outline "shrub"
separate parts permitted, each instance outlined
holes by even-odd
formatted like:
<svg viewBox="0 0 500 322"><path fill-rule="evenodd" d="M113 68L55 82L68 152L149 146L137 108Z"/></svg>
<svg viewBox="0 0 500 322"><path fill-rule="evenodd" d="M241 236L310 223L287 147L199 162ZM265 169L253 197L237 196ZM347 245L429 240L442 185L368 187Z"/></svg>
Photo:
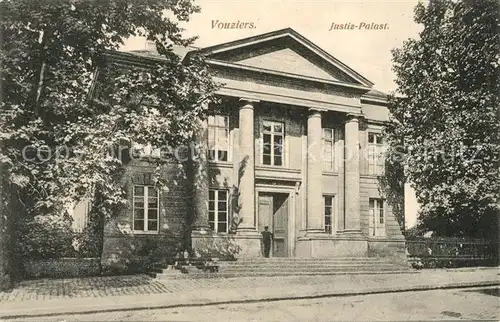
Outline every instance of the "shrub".
<svg viewBox="0 0 500 322"><path fill-rule="evenodd" d="M235 243L234 238L230 236L226 237L215 236L209 236L206 238L201 238L196 241L195 249L193 249L194 253L201 257L206 259L213 258L217 258L221 260L236 260L236 255L241 251L241 247Z"/></svg>
<svg viewBox="0 0 500 322"><path fill-rule="evenodd" d="M35 216L32 220L21 223L20 231L19 244L21 254L28 259L43 259L69 257L75 257L76 253L72 243L75 236L71 226L71 218L66 215L45 215L43 216Z"/></svg>
<svg viewBox="0 0 500 322"><path fill-rule="evenodd" d="M101 256L103 244L103 239L102 232L96 230L95 227L88 226L83 229L83 231L75 234L74 246L76 250L76 256L84 258L96 258Z"/></svg>

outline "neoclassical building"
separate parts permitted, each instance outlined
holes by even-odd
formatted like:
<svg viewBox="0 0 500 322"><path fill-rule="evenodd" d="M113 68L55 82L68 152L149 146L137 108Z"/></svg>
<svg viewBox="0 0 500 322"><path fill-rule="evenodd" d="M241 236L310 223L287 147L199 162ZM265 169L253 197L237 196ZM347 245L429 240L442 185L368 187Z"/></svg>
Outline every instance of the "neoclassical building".
<svg viewBox="0 0 500 322"><path fill-rule="evenodd" d="M195 187L189 182L171 187L168 192L158 191L151 181L152 161L138 161L127 170L126 183L131 206L106 227L103 261L108 264L148 255L152 247L161 253L175 248L174 243L189 240L194 244L202 238L226 238L233 228L237 231L230 236L242 247L241 257L262 257L260 233L267 225L274 235L273 257L404 256L404 239L389 204L379 190L378 177L384 170L382 153L384 149L382 130L388 119L386 95L372 88L373 83L293 30L285 29L269 33L182 53L187 60L194 51L205 55L218 82L225 84L218 92L223 104L212 109L199 142L206 145L209 158L200 166L209 171L206 182ZM146 52L116 53L115 59L130 62L155 58ZM204 171L193 168L193 175ZM169 175L175 176L175 166Z"/></svg>

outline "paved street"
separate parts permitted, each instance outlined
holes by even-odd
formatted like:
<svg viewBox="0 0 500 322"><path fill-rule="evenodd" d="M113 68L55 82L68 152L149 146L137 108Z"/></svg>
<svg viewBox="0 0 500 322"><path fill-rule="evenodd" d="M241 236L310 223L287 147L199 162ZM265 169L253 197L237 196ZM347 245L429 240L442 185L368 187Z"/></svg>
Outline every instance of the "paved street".
<svg viewBox="0 0 500 322"><path fill-rule="evenodd" d="M267 316L278 316L277 320L287 319L304 314L318 320L331 319L325 312L342 312L339 319L349 320L359 315L359 319L371 320L376 318L391 317L395 314L406 314L406 318L420 312L430 312L435 315L465 316L473 318L474 314L490 314L489 308L498 308L498 298L492 295L467 291L450 296L445 293L431 297L432 293L424 293L413 300L408 296L416 293L405 292L392 295L375 295L364 297L368 294L404 291L420 291L434 289L466 287L490 287L498 285L499 269L494 267L447 270L426 270L419 273L389 274L273 277L184 280L173 278L160 280L142 275L64 279L47 279L24 281L10 292L0 293L0 319L17 318L21 319L52 316L53 321L86 319L95 320L152 320L204 320L207 316L220 315L232 321L235 313L242 312L238 319L268 320ZM327 300L284 301L301 298L319 299L327 296L338 296ZM444 306L440 306L440 301L458 297ZM222 307L215 306L222 303L233 303ZM397 308L410 309L401 311ZM89 313L94 315L80 315Z"/></svg>
<svg viewBox="0 0 500 322"><path fill-rule="evenodd" d="M376 320L380 321L397 320L498 320L500 316L500 296L498 287L425 291L368 295L300 300L292 300L198 307L190 307L167 309L102 313L86 315L73 315L27 319L23 321L176 321L205 321L213 319L220 321L327 321L338 320L363 321Z"/></svg>
<svg viewBox="0 0 500 322"><path fill-rule="evenodd" d="M175 294L198 290L247 289L250 284L253 289L261 287L280 288L287 286L292 286L299 290L309 287L322 288L334 286L338 289L351 289L354 285L363 288L371 288L380 286L403 285L410 287L416 284L428 284L476 281L497 280L499 276L498 269L494 268L482 269L427 270L418 274L395 274L351 275L327 275L314 277L308 276L297 276L268 278L256 277L212 279L179 279L175 278L160 280L143 275L139 275L53 279L48 278L22 281L13 291L0 292L0 306L25 302L40 302L54 300L89 299L103 299L118 296L130 296L160 294Z"/></svg>

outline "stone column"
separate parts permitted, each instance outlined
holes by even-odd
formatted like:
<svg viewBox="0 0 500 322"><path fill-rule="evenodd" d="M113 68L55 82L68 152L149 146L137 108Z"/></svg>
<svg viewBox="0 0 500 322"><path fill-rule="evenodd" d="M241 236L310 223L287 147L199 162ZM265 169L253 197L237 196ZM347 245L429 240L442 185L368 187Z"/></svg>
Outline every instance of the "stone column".
<svg viewBox="0 0 500 322"><path fill-rule="evenodd" d="M254 182L255 178L254 135L254 109L252 101L241 99L239 110L239 151L238 155L239 161L238 165L239 181L239 203L240 207L239 216L242 220L237 229L239 233L250 232L255 232L255 187Z"/></svg>
<svg viewBox="0 0 500 322"><path fill-rule="evenodd" d="M208 125L206 120L201 122L200 122L198 130L194 134L193 139L195 148L194 152L193 169L193 210L194 216L192 226L194 232L200 232L202 233L209 228L208 218L209 206L209 183L208 172L207 149Z"/></svg>
<svg viewBox="0 0 500 322"><path fill-rule="evenodd" d="M345 209L344 232L349 233L360 233L360 179L359 136L359 115L348 115L348 118L345 124L345 154L344 163L345 189L344 187Z"/></svg>
<svg viewBox="0 0 500 322"><path fill-rule="evenodd" d="M323 164L322 147L322 131L321 112L316 110L310 110L308 115L307 132L307 217L307 233L310 234L325 232L322 226L322 169Z"/></svg>
<svg viewBox="0 0 500 322"><path fill-rule="evenodd" d="M336 162L338 166L338 174L339 184L338 192L339 212L337 220L337 224L336 228L338 233L342 233L344 231L345 227L344 221L345 217L345 201L344 197L345 191L344 186L345 188L345 153L344 149L345 145L345 141L344 128L338 129L339 139L336 148L335 152Z"/></svg>

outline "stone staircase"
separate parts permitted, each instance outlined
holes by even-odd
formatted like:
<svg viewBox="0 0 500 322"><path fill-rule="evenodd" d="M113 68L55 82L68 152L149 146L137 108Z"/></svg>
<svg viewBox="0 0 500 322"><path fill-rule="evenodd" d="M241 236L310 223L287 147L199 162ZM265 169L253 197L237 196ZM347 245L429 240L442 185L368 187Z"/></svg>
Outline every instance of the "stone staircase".
<svg viewBox="0 0 500 322"><path fill-rule="evenodd" d="M360 258L327 258L323 259L311 258L244 258L231 262L219 262L219 268L218 272L205 272L194 267L186 267L183 272L179 270L169 269L160 269L156 271L155 276L160 279L181 278L210 278L253 277L262 276L266 277L279 276L324 275L379 274L389 274L412 273L417 272L412 270L406 261L390 258L358 257Z"/></svg>

